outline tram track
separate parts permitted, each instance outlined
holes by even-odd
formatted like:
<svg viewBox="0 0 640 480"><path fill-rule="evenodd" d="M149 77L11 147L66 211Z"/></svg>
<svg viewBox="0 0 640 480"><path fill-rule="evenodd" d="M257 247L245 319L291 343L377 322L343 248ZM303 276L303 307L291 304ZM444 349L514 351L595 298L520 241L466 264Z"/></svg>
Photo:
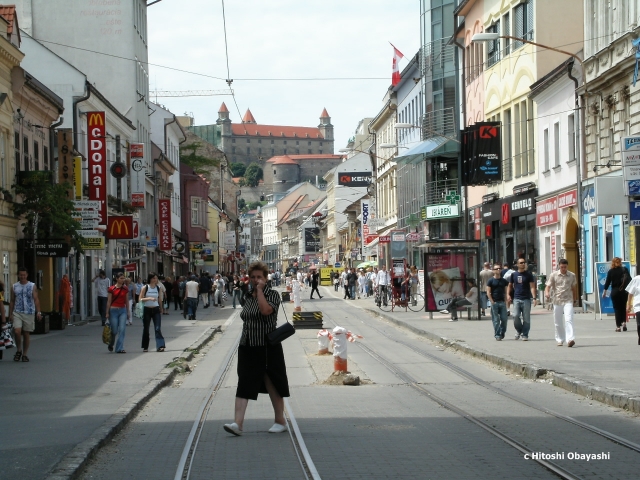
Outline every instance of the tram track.
<svg viewBox="0 0 640 480"><path fill-rule="evenodd" d="M392 341L408 349L419 356L434 362L461 377L493 393L589 432L610 442L640 454L640 445L634 442L597 427L576 419L512 394L490 384L470 372L443 359L429 353L407 342L403 341L368 323L366 327L373 330L388 340ZM402 381L421 395L426 397L435 402L442 407L462 417L525 455L532 453L533 449L507 433L479 418L464 408L458 406L447 400L411 376L407 371L373 349L363 341L355 343L361 350L369 355ZM564 479L577 479L582 477L553 461L541 458L530 458L557 476ZM325 314L324 318L337 325L330 314Z"/></svg>
<svg viewBox="0 0 640 480"><path fill-rule="evenodd" d="M213 377L208 390L198 410L183 449L182 454L173 480L190 480L194 462L198 453L199 442L204 430L207 426L207 417L216 395L220 390L236 356L241 334L239 334L226 354L219 368ZM322 480L310 455L290 404L285 397L285 418L290 439L299 465L306 480Z"/></svg>

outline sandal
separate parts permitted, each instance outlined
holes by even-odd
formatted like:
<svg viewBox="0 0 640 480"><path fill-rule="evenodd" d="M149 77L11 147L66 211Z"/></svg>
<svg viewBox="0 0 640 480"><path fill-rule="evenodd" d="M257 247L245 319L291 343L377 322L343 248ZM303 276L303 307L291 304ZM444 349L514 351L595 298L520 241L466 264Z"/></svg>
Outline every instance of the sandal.
<svg viewBox="0 0 640 480"><path fill-rule="evenodd" d="M14 356L13 359L16 363L17 362L21 361L22 355L22 351L17 351Z"/></svg>
<svg viewBox="0 0 640 480"><path fill-rule="evenodd" d="M23 355L22 358L22 362L28 362L31 360L27 357L29 356Z"/></svg>

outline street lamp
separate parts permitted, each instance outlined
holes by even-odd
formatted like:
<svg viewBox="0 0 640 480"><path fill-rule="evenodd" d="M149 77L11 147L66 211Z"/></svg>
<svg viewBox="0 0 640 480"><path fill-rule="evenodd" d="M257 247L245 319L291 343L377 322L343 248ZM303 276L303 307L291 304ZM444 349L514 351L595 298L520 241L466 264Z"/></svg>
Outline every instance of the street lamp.
<svg viewBox="0 0 640 480"><path fill-rule="evenodd" d="M472 43L492 41L496 41L500 38L509 39L529 44L567 55L578 61L580 66L584 67L582 59L574 53L555 48L547 45L537 43L523 38L491 32L492 33L478 33L473 35L471 41ZM578 232L577 245L581 245L583 236L581 220L581 204L580 200L581 196L581 159L577 159L576 164L576 189L577 193L576 210L579 225ZM580 118L579 96L577 91L579 87L577 78L572 75L573 62L568 65L568 76L575 82L574 105L574 118L578 121L577 125L581 125ZM582 279L579 288L583 290L586 278L586 274L584 265L581 274ZM582 83L586 91L586 80L583 67L582 75ZM584 155L585 148L579 149ZM584 253L580 250L580 254Z"/></svg>

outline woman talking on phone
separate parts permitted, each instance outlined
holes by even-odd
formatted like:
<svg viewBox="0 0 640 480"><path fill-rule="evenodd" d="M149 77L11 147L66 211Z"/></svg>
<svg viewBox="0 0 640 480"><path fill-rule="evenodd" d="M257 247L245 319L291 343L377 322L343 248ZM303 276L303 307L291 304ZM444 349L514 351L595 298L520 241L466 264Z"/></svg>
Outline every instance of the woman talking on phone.
<svg viewBox="0 0 640 480"><path fill-rule="evenodd" d="M242 435L244 418L249 399L256 401L259 393L268 393L274 410L274 425L269 429L269 433L281 433L287 430L284 414L284 397L289 397L289 389L282 344L268 345L265 336L276 329L278 309L280 305L280 295L267 285L268 268L263 262L254 262L249 267L250 290L244 297L244 304L240 316L243 321L243 327L238 350L238 384L236 392L234 423L224 424L224 430L236 436Z"/></svg>

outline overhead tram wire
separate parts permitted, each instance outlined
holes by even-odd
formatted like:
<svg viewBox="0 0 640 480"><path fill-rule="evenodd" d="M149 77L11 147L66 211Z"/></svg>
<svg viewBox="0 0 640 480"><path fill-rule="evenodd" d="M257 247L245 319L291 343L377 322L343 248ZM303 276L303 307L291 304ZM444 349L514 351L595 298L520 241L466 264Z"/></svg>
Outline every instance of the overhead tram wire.
<svg viewBox="0 0 640 480"><path fill-rule="evenodd" d="M33 39L41 43L46 43L63 47L74 49L134 62L156 67L194 75L223 81L227 82L228 79L206 74L163 65L142 61L138 59L130 58L61 43L48 40L40 39L34 37ZM386 76L384 77L319 77L297 78L237 78L236 81L350 81L373 80L387 80L390 78ZM589 38L582 41L584 42L593 41L601 38L608 37L607 35ZM560 48L576 44L580 42L570 42L572 43L554 46L556 48ZM487 62L482 62L478 64L469 65L474 68L478 65L483 65ZM543 48L531 53L532 54L547 50ZM455 72L446 70L442 73L453 73ZM529 53L523 53L520 55L529 55Z"/></svg>

